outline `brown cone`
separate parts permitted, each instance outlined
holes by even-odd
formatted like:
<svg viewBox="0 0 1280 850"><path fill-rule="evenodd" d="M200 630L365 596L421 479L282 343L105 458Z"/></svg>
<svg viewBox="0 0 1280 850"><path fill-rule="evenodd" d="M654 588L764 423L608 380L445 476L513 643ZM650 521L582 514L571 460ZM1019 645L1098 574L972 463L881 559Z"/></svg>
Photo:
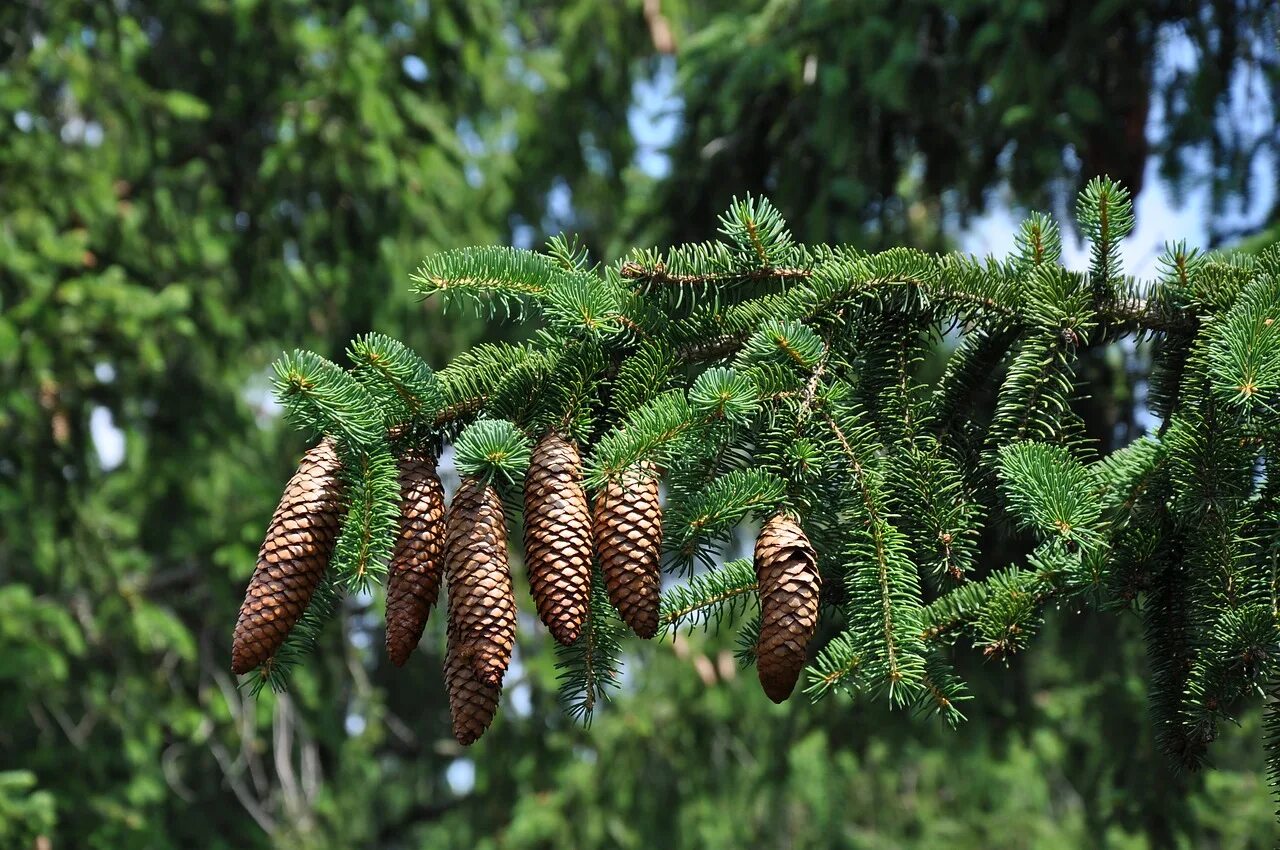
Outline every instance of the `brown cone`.
<svg viewBox="0 0 1280 850"><path fill-rule="evenodd" d="M620 481L611 481L597 494L593 529L596 550L609 597L625 623L641 638L651 638L657 633L660 596L660 568L662 545L662 515L657 478L640 466L625 472Z"/></svg>
<svg viewBox="0 0 1280 850"><path fill-rule="evenodd" d="M435 458L426 454L408 453L400 459L401 514L399 538L389 566L386 609L386 652L394 665L403 666L420 640L431 610L436 601L442 576L445 533L443 488L437 475Z"/></svg>
<svg viewBox="0 0 1280 850"><path fill-rule="evenodd" d="M493 686L499 684L510 662L515 639L516 609L507 556L506 525L501 500L494 489L473 478L464 478L449 511L445 552L445 569L448 580L449 632L460 654L469 658L478 679Z"/></svg>
<svg viewBox="0 0 1280 850"><path fill-rule="evenodd" d="M531 590L539 616L557 642L569 646L578 639L587 614L591 588L592 549L590 507L581 482L581 460L575 444L556 434L550 432L540 440L534 450L525 480L524 498L525 520L524 543Z"/></svg>
<svg viewBox="0 0 1280 850"><path fill-rule="evenodd" d="M468 657L455 644L455 637L450 634L444 668L446 684L448 691L453 733L459 743L466 746L478 740L487 729L495 716L501 690L501 684L487 684L478 678Z"/></svg>
<svg viewBox="0 0 1280 850"><path fill-rule="evenodd" d="M806 648L816 629L821 581L816 565L816 553L798 522L788 514L778 513L766 522L757 539L755 550L755 564L761 608L761 626L756 650L758 674L766 695L777 704L789 698L806 661Z"/></svg>
<svg viewBox="0 0 1280 850"><path fill-rule="evenodd" d="M327 438L306 453L288 484L273 516L258 556L257 566L247 589L233 636L232 671L238 675L253 669L275 654L304 612L328 565L339 532L343 506L338 475L340 464L333 441Z"/></svg>

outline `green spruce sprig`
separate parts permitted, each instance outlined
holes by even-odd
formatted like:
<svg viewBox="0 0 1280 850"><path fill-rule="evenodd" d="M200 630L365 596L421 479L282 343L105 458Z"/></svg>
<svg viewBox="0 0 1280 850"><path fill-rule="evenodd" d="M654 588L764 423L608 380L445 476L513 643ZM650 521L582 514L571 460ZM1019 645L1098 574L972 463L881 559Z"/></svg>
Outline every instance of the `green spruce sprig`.
<svg viewBox="0 0 1280 850"><path fill-rule="evenodd" d="M473 423L463 431L454 444L456 466L462 474L476 477L489 481L499 481L514 485L521 481L529 465L531 454L531 440L510 421L483 419Z"/></svg>
<svg viewBox="0 0 1280 850"><path fill-rule="evenodd" d="M341 544L323 592L264 680L277 684L346 588L364 588L386 562L393 516L395 451L453 443L459 471L497 482L509 494L528 464L530 439L552 429L572 435L583 453L589 489L640 469L663 482L667 568L692 575L664 593L661 614L664 632L699 626L739 628L740 660L751 664L758 637L754 569L748 561L717 563L744 540L747 523L781 507L801 514L823 577L823 623L805 688L813 697L843 691L889 696L891 703L958 722L967 691L948 660L957 651L1003 660L1029 646L1054 600L1142 617L1150 662L1152 715L1160 745L1183 765L1200 765L1219 727L1279 681L1276 626L1280 595L1280 474L1280 249L1252 258L1167 246L1155 281L1126 279L1120 248L1135 223L1129 193L1105 177L1084 188L1075 211L1091 252L1086 271L1063 269L1060 226L1035 212L1020 226L1009 258L800 244L767 200L734 200L713 242L634 252L616 264L596 265L578 241L562 235L539 253L501 248L462 249L428 257L414 279L419 293L522 317L524 342L479 345L436 372L399 342L373 333L351 343L351 372L307 351L284 355L274 383L288 419L314 434L332 434L341 449L349 497ZM1099 436L1081 415L1083 390L1108 348L1124 338L1124 362L1150 363L1146 398L1156 422L1147 436L1099 459ZM598 583L584 637L559 657L567 705L586 720L616 680L621 630ZM1011 535L1036 547L1028 557L993 569L987 546ZM1267 715L1269 759L1280 765L1274 709Z"/></svg>
<svg viewBox="0 0 1280 850"><path fill-rule="evenodd" d="M560 702L569 716L589 727L595 712L620 686L621 660L621 642L626 629L609 602L603 590L604 582L598 571L593 579L593 592L588 611L588 618L581 635L571 646L556 646Z"/></svg>

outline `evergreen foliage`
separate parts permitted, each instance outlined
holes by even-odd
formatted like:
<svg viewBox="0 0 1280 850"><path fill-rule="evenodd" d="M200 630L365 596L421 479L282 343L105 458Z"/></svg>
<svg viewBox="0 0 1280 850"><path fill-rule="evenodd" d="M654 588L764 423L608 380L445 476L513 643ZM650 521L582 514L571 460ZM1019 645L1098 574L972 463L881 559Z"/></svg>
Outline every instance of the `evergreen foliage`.
<svg viewBox="0 0 1280 850"><path fill-rule="evenodd" d="M368 711L369 699L410 702L424 683L403 678L354 688L339 674L364 662L351 644L294 670L288 696L252 701L227 678L219 632L238 604L282 476L297 463L303 439L282 427L270 398L271 361L285 348L306 347L350 367L369 329L387 329L433 364L475 341L485 326L472 318L421 310L399 280L426 252L464 244L509 241L522 220L540 224L550 186L567 182L579 210L597 193L615 209L621 183L586 168L584 153L626 164L634 147L625 117L634 71L617 60L645 30L640 15L613 14L602 29L578 23L596 4L514 6L494 0L407 5L399 0L316 3L49 0L0 4L0 547L0 691L0 846L149 848L308 846L345 814L355 795L329 795L329 781L372 754L372 738L350 735L339 718ZM389 378L407 390L426 374L391 348ZM376 598L358 594L336 609L352 625ZM618 129L585 142L561 128L598 122ZM393 390L358 368L353 376L378 398ZM423 763L391 757L397 778ZM484 377L452 374L448 391ZM343 844L386 843L369 833ZM321 637L332 647L343 635L332 627ZM339 721L313 723L321 707Z"/></svg>
<svg viewBox="0 0 1280 850"><path fill-rule="evenodd" d="M605 593L603 579L597 570L592 582L593 591L586 624L578 640L568 646L557 645L556 649L559 674L559 691L564 711L589 727L598 704L609 699L610 693L618 688L620 683L622 640L627 631Z"/></svg>
<svg viewBox="0 0 1280 850"><path fill-rule="evenodd" d="M367 391L375 397L377 409L383 412L385 426L392 428L417 420L429 420L444 407L444 399L438 382L432 370L417 354L398 341L377 333L369 333L353 341L347 352L357 378Z"/></svg>
<svg viewBox="0 0 1280 850"><path fill-rule="evenodd" d="M673 587L663 594L661 613L661 620L664 630L674 631L684 626L718 626L726 619L732 619L756 602L755 594L757 581L753 565L746 559L735 559L717 568L692 577L688 582Z"/></svg>
<svg viewBox="0 0 1280 850"><path fill-rule="evenodd" d="M533 642L523 660L534 698L528 716L507 709L491 744L464 757L434 740L448 724L438 676L395 675L363 639L376 637L378 596L349 597L286 695L249 701L226 677L224 637L277 493L307 439L282 429L263 387L277 352L305 345L344 365L343 345L374 327L392 332L432 363L462 366L482 324L454 310L421 309L398 282L428 251L474 243L536 244L539 235L574 229L592 248L710 238L731 192L768 191L806 238L873 244L940 244L954 212L989 205L995 181L1010 177L1017 202L1043 204L1041 190L1069 191L1077 175L1117 169L1094 158L1108 152L1141 166L1149 141L1176 175L1175 196L1209 181L1222 202L1266 192L1254 167L1277 143L1253 138L1215 101L1247 80L1256 116L1275 103L1274 4L1132 3L1110 15L1080 15L1072 3L880 4L853 12L843 3L655 4L447 2L411 5L396 0L314 3L41 0L0 4L0 220L0 690L0 844L138 848L423 846L663 846L824 845L853 828L902 847L990 846L1014 820L1035 846L1086 846L1105 831L1124 844L1261 844L1270 832L1253 777L1256 717L1223 729L1211 781L1169 778L1146 751L1129 618L1092 616L1084 641L1066 607L1009 676L967 660L972 687L1012 695L966 712L995 734L957 736L835 699L782 716L743 681L709 689L694 667L736 640L712 635L640 652L621 693L587 738L557 716L550 648ZM635 108L672 81L679 140L667 151L635 136ZM619 391L637 350L609 387L607 419L685 380L662 354L632 401ZM1191 40L1191 66L1152 75L1152 57L1168 37ZM651 57L650 9L673 26L679 56ZM1209 245L1254 226L1214 208ZM1145 506L1129 533L1137 550L1158 534ZM449 369L450 398L475 400L465 368ZM1150 551L1122 577L1133 588L1158 564ZM1169 134L1126 107L1164 107ZM1115 759L1112 740L1138 740L1133 759ZM454 784L455 768L475 767L476 790ZM984 535L981 571L1014 556L993 557ZM1034 699L1038 710L1007 714L1009 704ZM937 418L939 432L969 417Z"/></svg>
<svg viewBox="0 0 1280 850"><path fill-rule="evenodd" d="M691 625L726 627L752 606L756 579L747 561L717 564L736 527L782 510L795 511L816 548L823 577L826 638L814 651L807 690L817 697L837 689L886 695L892 705L939 713L954 724L968 693L946 650L963 634L987 657L1007 660L1034 640L1049 600L1103 609L1141 608L1153 667L1153 718L1169 756L1196 767L1223 720L1232 720L1277 674L1271 466L1280 424L1273 397L1280 385L1280 340L1273 330L1280 284L1274 250L1255 259L1168 249L1163 280L1142 284L1122 278L1117 244L1133 225L1129 195L1110 179L1092 181L1079 197L1080 226L1094 244L1087 276L1062 269L1057 224L1038 214L1023 224L1015 255L1004 262L896 249L877 254L796 243L775 209L762 198L736 202L721 220L722 243L634 253L614 269L596 267L566 240L554 240L547 254L470 248L429 259L417 277L422 291L475 295L482 313L495 304L537 304L544 322L528 344L476 348L440 373L445 406L407 403L402 392L372 392L314 355L288 354L278 366L280 399L303 426L336 435L353 455L373 459L387 442L373 424L407 424L419 440L455 439L460 470L516 482L527 464L529 440L552 425L569 426L586 451L587 486L595 488L641 465L665 481L668 566L693 576L665 592L660 621L666 634ZM1101 458L1085 435L1076 388L1081 355L1126 336L1150 340L1166 379L1159 432ZM562 696L572 715L588 720L617 677L620 628L606 598L597 591L583 637L560 653ZM985 572L979 540L992 520L1012 522L1035 547L1020 564ZM953 328L964 338L936 387L922 380L921 363L935 333ZM390 532L360 506L358 487L347 522L380 553ZM397 383L434 387L429 371L395 348ZM996 394L990 422L966 420L966 398L982 390ZM370 356L354 358L356 374L369 373Z"/></svg>

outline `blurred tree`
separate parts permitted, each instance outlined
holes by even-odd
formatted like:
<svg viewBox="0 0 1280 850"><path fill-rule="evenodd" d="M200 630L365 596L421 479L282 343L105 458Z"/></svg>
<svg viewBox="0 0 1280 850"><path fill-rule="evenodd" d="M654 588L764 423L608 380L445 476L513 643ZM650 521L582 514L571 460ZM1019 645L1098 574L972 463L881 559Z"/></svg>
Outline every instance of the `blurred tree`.
<svg viewBox="0 0 1280 850"><path fill-rule="evenodd" d="M1182 192L1208 182L1216 210L1269 191L1255 182L1280 157L1280 138L1273 132L1280 107L1280 11L1266 2L1104 2L1083 7L1068 0L986 0L968 4L775 0L746 13L738 3L678 4L673 16L681 33L677 92L683 117L670 152L672 174L656 186L655 197L637 205L650 242L702 240L732 195L748 191L769 196L798 231L811 238L876 247L921 240L937 244L967 216L985 209L995 189L1007 186L1016 202L1062 210L1087 179L1107 173L1138 194L1151 155ZM1280 196L1271 193L1267 215L1245 225L1255 228L1280 217Z"/></svg>
<svg viewBox="0 0 1280 850"><path fill-rule="evenodd" d="M1144 709L1141 651L1082 665L1058 659L1058 639L1014 668L983 675L976 662L965 672L985 694L964 707L970 719L959 731L864 702L795 700L780 709L759 698L753 673L737 671L728 639L694 637L669 647L641 647L629 661L633 684L585 732L554 721L554 674L549 663L527 671L532 710L522 718L507 700L493 731L467 754L474 758L475 787L442 803L414 828L395 832L395 847L474 845L478 848L601 847L735 848L740 847L843 848L1074 848L1267 847L1275 829L1258 748L1258 718L1217 743L1219 764L1185 810L1168 805L1169 826L1142 821L1143 797L1164 795L1169 804L1169 774L1149 771L1154 747ZM1103 617L1069 623L1072 636L1098 625ZM1116 741L1125 741L1123 758L1116 755ZM1137 640L1131 619L1126 640Z"/></svg>
<svg viewBox="0 0 1280 850"><path fill-rule="evenodd" d="M253 846L270 831L308 822L315 777L348 760L343 705L355 699L344 677L319 673L291 700L242 700L226 672L226 635L281 474L294 463L296 438L281 439L265 391L265 366L281 347L308 341L324 350L374 325L395 327L439 357L474 339L479 323L417 308L401 283L426 251L463 242L504 241L520 188L552 182L513 157L548 139L546 101L583 80L556 50L525 50L523 30L534 20L500 2L408 3L201 2L54 2L3 4L0 17L0 487L0 769L19 765L53 796L27 797L22 776L2 788L73 845L86 847ZM630 86L617 75L590 80L596 101L624 110ZM564 142L545 167L573 174Z"/></svg>
<svg viewBox="0 0 1280 850"><path fill-rule="evenodd" d="M645 842L750 843L786 823L798 847L846 829L845 843L961 840L925 830L973 830L971 844L990 840L994 788L1028 789L1017 812L1041 812L1063 789L1036 776L1061 764L1063 745L1083 764L1106 756L1101 730L989 719L990 733L879 735L880 714L835 703L793 715L764 706L751 689L704 689L686 658L651 649L618 707L585 736L552 711L549 655L528 642L528 716L512 712L467 760L448 744L436 655L393 677L375 652L376 601L361 601L288 698L245 698L227 674L227 634L266 519L301 446L276 428L262 370L280 348L305 345L330 354L353 334L378 326L440 360L482 332L475 321L418 308L402 282L426 251L459 244L536 240L562 228L579 230L597 250L645 234L655 241L700 236L730 194L768 190L806 239L872 243L941 240L947 217L974 211L1003 179L1035 202L1100 169L1141 185L1141 163L1153 145L1175 177L1212 175L1220 198L1237 198L1275 139L1234 137L1221 100L1243 66L1261 69L1258 103L1275 110L1276 60L1262 33L1266 4L1106 4L1085 15L1069 4L982 3L968 7L776 2L747 14L737 4L414 2L22 0L0 5L0 684L0 772L0 815L0 845L25 847L51 834L59 846L129 848L398 844L441 838L514 846ZM675 63L681 123L665 178L643 174L629 120L635 84L660 79ZM1165 79L1154 58L1167 33L1185 33L1199 61ZM922 775L946 805L892 814L892 804ZM1113 683L1122 704L1100 696L1090 713L1139 711L1131 676ZM1170 131L1158 142L1143 135L1152 101L1162 104ZM1086 827L1066 818L1038 825L1077 847ZM1078 674L1066 672L1045 705L1070 705ZM1078 791L1098 813L1121 792L1102 786ZM1225 822L1229 788L1192 817ZM448 782L471 764L478 784L462 796ZM1197 144L1214 168L1177 170ZM775 824L780 799L797 801Z"/></svg>

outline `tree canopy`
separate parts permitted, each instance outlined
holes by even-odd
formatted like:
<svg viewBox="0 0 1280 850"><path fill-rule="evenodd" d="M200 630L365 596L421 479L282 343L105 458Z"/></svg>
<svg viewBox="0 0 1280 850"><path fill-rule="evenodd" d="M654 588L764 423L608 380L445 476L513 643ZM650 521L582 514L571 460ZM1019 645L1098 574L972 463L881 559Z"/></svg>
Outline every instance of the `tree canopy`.
<svg viewBox="0 0 1280 850"><path fill-rule="evenodd" d="M472 244L538 244L560 230L579 232L597 256L615 260L626 247L707 238L731 194L768 193L806 239L880 246L901 242L934 248L1008 179L1021 201L1068 197L1083 177L1104 169L1141 188L1129 164L1154 150L1173 177L1212 181L1224 203L1261 190L1257 163L1274 154L1274 135L1246 133L1222 93L1247 91L1246 113L1275 118L1274 12L1264 4L1121 4L1082 16L1065 4L985 3L962 15L937 7L773 3L748 14L730 4L320 3L47 0L0 7L0 625L0 845L131 847L407 844L432 838L536 846L569 823L577 844L743 840L743 823L764 825L774 794L797 800L792 833L818 846L844 822L844 844L951 829L980 842L988 797L954 783L953 770L1028 789L1009 811L1044 812L1039 800L1077 800L1058 822L1035 827L1069 846L1110 829L1133 845L1163 829L1221 837L1269 828L1252 749L1231 738L1214 781L1172 776L1147 742L1119 766L1081 715L1107 718L1107 734L1142 741L1141 658L1103 650L1127 632L1110 617L1089 618L1090 642L1064 633L1051 611L1040 646L989 681L1030 713L997 707L972 718L960 754L932 730L892 735L897 722L870 707L775 712L744 687L703 688L703 681L737 681L716 638L692 638L679 656L646 648L644 664L585 737L555 710L553 653L534 640L522 662L517 707L468 757L440 742L445 701L435 674L393 678L369 648L380 598L356 598L287 697L249 698L225 674L225 635L277 491L304 444L283 426L269 392L269 365L282 349L306 347L344 363L346 342L374 329L399 337L436 364L495 331L465 314L419 305L404 283L426 254ZM670 79L677 121L664 172L646 167L634 122L639 93ZM1107 362L1088 364L1091 387L1118 388L1086 420L1131 423L1136 382ZM899 800L907 787L935 790L946 806L890 809L872 802L847 817L851 799ZM1161 44L1182 38L1192 59L1162 66ZM1121 803L1109 791L1133 776L1157 777ZM817 773L804 752L831 749L831 773ZM986 666L961 663L975 690L988 681ZM1082 161L1084 141L1118 162ZM1127 133L1138 110L1158 132ZM758 814L737 824L724 817L740 805Z"/></svg>

